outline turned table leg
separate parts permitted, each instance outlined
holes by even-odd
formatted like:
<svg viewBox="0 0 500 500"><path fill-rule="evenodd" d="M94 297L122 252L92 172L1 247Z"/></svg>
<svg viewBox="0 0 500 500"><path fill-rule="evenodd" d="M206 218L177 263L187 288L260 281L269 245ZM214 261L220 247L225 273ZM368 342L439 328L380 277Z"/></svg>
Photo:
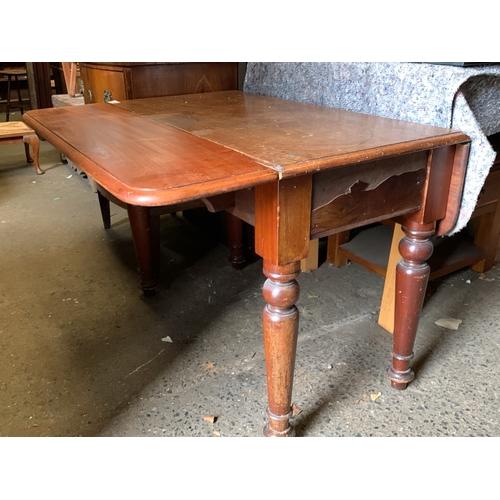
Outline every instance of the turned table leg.
<svg viewBox="0 0 500 500"><path fill-rule="evenodd" d="M226 212L227 220L228 237L230 252L229 260L231 263L233 268L238 270L243 268L246 261L244 253L243 232L243 221L229 212Z"/></svg>
<svg viewBox="0 0 500 500"><path fill-rule="evenodd" d="M127 209L137 258L139 267L140 279L140 285L145 295L148 296L155 293L156 282L154 270L154 261L155 259L152 247L152 232L149 208L140 206L131 205L127 205Z"/></svg>
<svg viewBox="0 0 500 500"><path fill-rule="evenodd" d="M151 255L153 273L156 281L159 278L161 269L161 221L159 215L151 215L150 211L150 227L151 231L150 233Z"/></svg>
<svg viewBox="0 0 500 500"><path fill-rule="evenodd" d="M424 299L428 281L430 269L426 261L430 258L433 250L433 245L430 238L434 233L434 224L408 224L402 228L405 235L398 246L402 259L397 265L396 272L396 288L395 317L393 341L392 365L387 371L392 387L399 390L406 389L408 383L413 380L414 374L410 367L410 362L413 356L413 350L420 314Z"/></svg>
<svg viewBox="0 0 500 500"><path fill-rule="evenodd" d="M283 437L296 435L289 422L291 415L291 403L294 368L298 333L299 313L297 308L294 304L298 300L300 291L296 279L300 272L300 262L296 262L283 266L275 265L264 259L263 271L267 279L263 288L263 295L267 303L263 312L263 323L268 399L268 407L267 412L268 422L264 429L264 435Z"/></svg>

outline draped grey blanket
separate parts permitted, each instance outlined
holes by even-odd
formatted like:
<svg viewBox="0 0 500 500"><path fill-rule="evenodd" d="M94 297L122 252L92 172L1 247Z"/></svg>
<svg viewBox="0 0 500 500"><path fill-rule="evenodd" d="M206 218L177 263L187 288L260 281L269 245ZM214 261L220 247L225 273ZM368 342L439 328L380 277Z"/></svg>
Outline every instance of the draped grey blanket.
<svg viewBox="0 0 500 500"><path fill-rule="evenodd" d="M248 63L244 86L244 91L386 117L460 130L471 138L471 148L459 218L450 235L464 228L470 218L487 175L497 155L486 137L500 131L500 66L485 66L469 68L430 64L391 62L372 63L334 62L300 62L271 63L256 62Z"/></svg>

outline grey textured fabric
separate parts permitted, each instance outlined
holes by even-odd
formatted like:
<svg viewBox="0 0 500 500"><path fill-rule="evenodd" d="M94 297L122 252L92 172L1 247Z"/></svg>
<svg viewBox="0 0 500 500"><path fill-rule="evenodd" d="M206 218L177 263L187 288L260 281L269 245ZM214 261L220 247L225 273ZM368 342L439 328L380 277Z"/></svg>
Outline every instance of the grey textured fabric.
<svg viewBox="0 0 500 500"><path fill-rule="evenodd" d="M497 155L487 139L488 135L500 132L500 66L460 67L422 63L386 62L375 63L353 62L263 63L248 63L244 86L246 92L268 95L285 99L310 103L403 120L461 130L471 138L471 149L460 213L457 223L450 235L464 228L470 218L487 175Z"/></svg>

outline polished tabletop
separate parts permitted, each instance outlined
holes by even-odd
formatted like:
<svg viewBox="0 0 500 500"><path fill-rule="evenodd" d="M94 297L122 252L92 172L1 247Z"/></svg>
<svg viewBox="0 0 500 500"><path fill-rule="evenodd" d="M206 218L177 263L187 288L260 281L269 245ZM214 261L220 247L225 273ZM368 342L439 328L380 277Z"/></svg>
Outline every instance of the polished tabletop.
<svg viewBox="0 0 500 500"><path fill-rule="evenodd" d="M277 178L283 178L446 145L468 140L463 133L446 129L234 91L162 97L61 108L30 111L24 120L48 138L69 158L102 185L108 185L113 195L125 202L149 206L172 204L265 183Z"/></svg>
<svg viewBox="0 0 500 500"><path fill-rule="evenodd" d="M456 142L458 137L464 139L466 135L456 131L365 114L236 91L223 91L210 93L151 98L115 103L116 107L145 116L242 153L246 156L281 173L282 177L319 170L411 151L436 147Z"/></svg>

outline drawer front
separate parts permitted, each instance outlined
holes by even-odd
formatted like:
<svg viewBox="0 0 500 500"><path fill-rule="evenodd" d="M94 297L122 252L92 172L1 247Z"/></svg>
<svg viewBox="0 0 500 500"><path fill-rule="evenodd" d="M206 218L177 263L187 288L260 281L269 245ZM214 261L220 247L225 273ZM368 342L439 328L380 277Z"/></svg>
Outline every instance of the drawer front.
<svg viewBox="0 0 500 500"><path fill-rule="evenodd" d="M320 237L379 221L417 211L421 207L427 176L427 152L420 152L399 157L340 168L314 174L313 179L313 193L311 219L311 238Z"/></svg>

